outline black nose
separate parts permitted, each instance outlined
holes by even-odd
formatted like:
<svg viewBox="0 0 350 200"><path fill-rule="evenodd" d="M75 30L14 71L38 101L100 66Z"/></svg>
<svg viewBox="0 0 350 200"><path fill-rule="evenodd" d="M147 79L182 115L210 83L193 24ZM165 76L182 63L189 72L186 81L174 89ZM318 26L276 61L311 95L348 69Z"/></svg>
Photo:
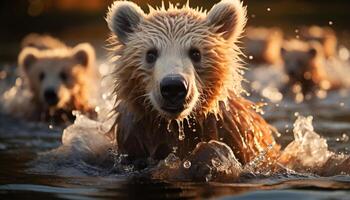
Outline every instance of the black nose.
<svg viewBox="0 0 350 200"><path fill-rule="evenodd" d="M296 71L294 70L289 70L288 73L289 76L293 78L296 78L298 75Z"/></svg>
<svg viewBox="0 0 350 200"><path fill-rule="evenodd" d="M47 89L46 91L45 89L44 95L45 101L46 101L48 105L53 106L57 104L58 102L58 97L56 92L54 91L56 90L51 89Z"/></svg>
<svg viewBox="0 0 350 200"><path fill-rule="evenodd" d="M170 76L166 77L161 81L160 86L161 94L164 99L165 100L170 104L176 106L183 103L187 95L187 84L185 80L182 76L176 75L178 76Z"/></svg>

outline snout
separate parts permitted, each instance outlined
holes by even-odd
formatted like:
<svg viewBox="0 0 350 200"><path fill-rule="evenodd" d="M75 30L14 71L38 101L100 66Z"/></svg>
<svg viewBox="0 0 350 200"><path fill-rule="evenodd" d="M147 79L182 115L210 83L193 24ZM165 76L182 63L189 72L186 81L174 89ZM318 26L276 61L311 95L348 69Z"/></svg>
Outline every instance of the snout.
<svg viewBox="0 0 350 200"><path fill-rule="evenodd" d="M56 104L60 101L59 100L58 96L55 90L53 89L46 89L44 92L44 98L46 102L49 106L53 106L58 105Z"/></svg>
<svg viewBox="0 0 350 200"><path fill-rule="evenodd" d="M160 84L160 90L162 98L163 98L164 104L162 107L165 111L173 113L177 113L181 112L184 108L184 105L188 91L188 85L186 81L182 76L178 75L171 75L173 76L168 76L163 79Z"/></svg>

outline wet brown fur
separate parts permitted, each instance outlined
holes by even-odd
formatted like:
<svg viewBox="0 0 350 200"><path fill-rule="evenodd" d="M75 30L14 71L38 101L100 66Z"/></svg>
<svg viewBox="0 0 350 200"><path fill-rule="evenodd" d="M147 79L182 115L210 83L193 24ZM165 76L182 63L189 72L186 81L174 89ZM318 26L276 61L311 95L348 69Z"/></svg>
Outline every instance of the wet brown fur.
<svg viewBox="0 0 350 200"><path fill-rule="evenodd" d="M277 159L279 155L280 146L276 144L273 135L273 129L254 109L254 104L240 97L229 100L229 109L221 101L220 110L221 114L218 116L210 112L207 116L197 116L183 122L185 137L183 141L179 140L179 125L173 121L169 126L167 120L156 118L152 115L144 116L140 119L135 121L136 116L126 110L126 108L121 104L117 107L118 111L116 133L118 149L120 153L127 154L133 158L138 158L151 157L157 159L163 159L177 147L179 156L183 158L187 156L196 146L200 142L208 142L211 140L216 140L221 141L230 146L238 160L243 164L247 164L259 155L260 152L266 151L267 159L264 163L274 163Z"/></svg>

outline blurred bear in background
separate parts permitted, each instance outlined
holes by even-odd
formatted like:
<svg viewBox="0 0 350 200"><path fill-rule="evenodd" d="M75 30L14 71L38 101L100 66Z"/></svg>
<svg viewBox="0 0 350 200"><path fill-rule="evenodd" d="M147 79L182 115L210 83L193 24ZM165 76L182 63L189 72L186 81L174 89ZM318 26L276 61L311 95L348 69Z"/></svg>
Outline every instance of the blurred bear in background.
<svg viewBox="0 0 350 200"><path fill-rule="evenodd" d="M22 76L29 89L32 94L30 100L30 109L25 111L25 116L32 119L45 120L50 120L56 122L70 122L75 118L71 112L76 110L91 116L95 115L93 108L89 102L89 91L94 78L95 56L95 50L90 44L86 43L79 44L72 48L67 46L57 39L47 35L30 34L22 41L22 49L19 55L18 62Z"/></svg>
<svg viewBox="0 0 350 200"><path fill-rule="evenodd" d="M329 76L325 60L326 58L322 45L318 42L315 41L309 42L293 39L284 42L281 52L284 62L285 69L289 77L289 83L288 87L291 87L292 91L296 94L300 93L304 96L321 90L325 91L331 89L335 89L341 87L341 83L335 79Z"/></svg>

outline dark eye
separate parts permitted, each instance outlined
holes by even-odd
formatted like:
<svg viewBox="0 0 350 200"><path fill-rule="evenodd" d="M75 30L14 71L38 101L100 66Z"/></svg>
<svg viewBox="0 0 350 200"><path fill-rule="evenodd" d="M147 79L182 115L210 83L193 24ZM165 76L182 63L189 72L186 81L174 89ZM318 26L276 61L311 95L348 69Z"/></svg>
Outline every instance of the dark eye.
<svg viewBox="0 0 350 200"><path fill-rule="evenodd" d="M45 73L44 72L40 72L39 77L39 81L43 81L45 77Z"/></svg>
<svg viewBox="0 0 350 200"><path fill-rule="evenodd" d="M151 64L155 62L156 62L156 61L158 57L158 51L156 49L153 49L149 50L146 54L146 59L147 63Z"/></svg>
<svg viewBox="0 0 350 200"><path fill-rule="evenodd" d="M60 79L63 81L66 81L68 77L66 73L64 72L60 72L59 77L60 75Z"/></svg>
<svg viewBox="0 0 350 200"><path fill-rule="evenodd" d="M200 62L201 60L201 55L200 51L196 48L191 48L189 51L189 56L193 62Z"/></svg>

